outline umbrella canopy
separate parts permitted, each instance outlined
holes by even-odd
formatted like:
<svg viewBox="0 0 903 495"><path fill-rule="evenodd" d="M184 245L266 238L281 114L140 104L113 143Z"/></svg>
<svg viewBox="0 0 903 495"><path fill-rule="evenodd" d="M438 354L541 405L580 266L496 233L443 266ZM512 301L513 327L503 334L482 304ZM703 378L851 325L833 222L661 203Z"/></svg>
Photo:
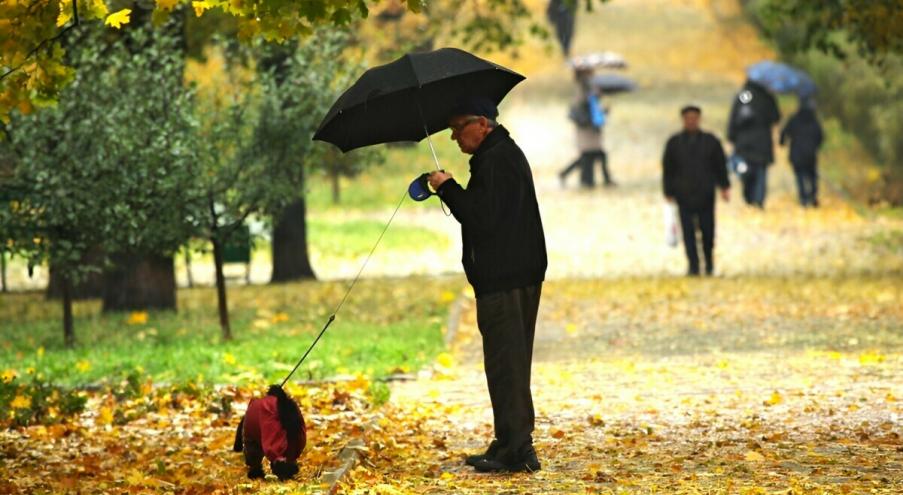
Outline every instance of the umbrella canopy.
<svg viewBox="0 0 903 495"><path fill-rule="evenodd" d="M637 84L632 80L626 77L614 74L600 74L592 77L590 81L591 86L600 90L604 93L611 94L621 92L629 92L637 89Z"/></svg>
<svg viewBox="0 0 903 495"><path fill-rule="evenodd" d="M407 54L388 64L369 69L348 89L338 98L321 123L313 139L333 143L344 152L368 145L401 141L419 141L431 134L447 128L447 121L455 107L464 101L475 98L487 98L498 104L513 87L524 79L522 75L458 49L443 48L431 52Z"/></svg>
<svg viewBox="0 0 903 495"><path fill-rule="evenodd" d="M569 62L572 67L576 70L592 70L600 68L615 69L622 69L627 68L627 64L623 56L617 53L609 51L601 52L587 54L573 57Z"/></svg>
<svg viewBox="0 0 903 495"><path fill-rule="evenodd" d="M802 97L812 96L816 90L815 84L807 74L786 64L765 60L752 65L747 68L747 77L752 81L756 82L777 93L795 93Z"/></svg>

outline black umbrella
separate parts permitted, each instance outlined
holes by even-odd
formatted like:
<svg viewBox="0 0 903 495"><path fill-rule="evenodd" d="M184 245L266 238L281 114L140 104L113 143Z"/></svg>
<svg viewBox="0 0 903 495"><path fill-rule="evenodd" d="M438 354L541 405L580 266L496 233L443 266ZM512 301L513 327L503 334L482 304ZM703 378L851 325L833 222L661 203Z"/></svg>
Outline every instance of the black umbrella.
<svg viewBox="0 0 903 495"><path fill-rule="evenodd" d="M610 94L620 92L629 92L637 89L637 84L632 80L626 77L614 74L599 74L591 78L591 85L605 93Z"/></svg>
<svg viewBox="0 0 903 495"><path fill-rule="evenodd" d="M497 105L513 87L524 79L522 75L458 49L444 48L429 52L408 54L388 64L369 69L347 90L338 98L321 123L313 139L332 143L344 152L367 145L403 141L419 141L433 133L446 129L448 120L456 106L469 99L481 97L490 99Z"/></svg>

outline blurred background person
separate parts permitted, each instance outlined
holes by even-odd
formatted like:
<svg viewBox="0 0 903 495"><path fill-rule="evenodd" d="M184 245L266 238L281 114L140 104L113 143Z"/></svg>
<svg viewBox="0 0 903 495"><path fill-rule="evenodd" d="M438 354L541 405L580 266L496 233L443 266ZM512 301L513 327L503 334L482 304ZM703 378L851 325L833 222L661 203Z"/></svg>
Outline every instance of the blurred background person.
<svg viewBox="0 0 903 495"><path fill-rule="evenodd" d="M577 66L575 70L575 78L577 85L577 94L569 112L569 118L574 123L576 132L576 144L579 154L578 158L558 174L563 186L568 175L576 169L580 169L580 185L591 189L595 184L594 168L596 161L600 162L605 186L614 186L615 184L610 175L607 162L607 155L603 148L603 131L607 118L607 110L601 103L602 92L592 84L593 68Z"/></svg>
<svg viewBox="0 0 903 495"><path fill-rule="evenodd" d="M697 243L697 230L701 231L706 275L714 274L713 254L715 233L715 190L719 187L723 201L728 201L730 184L728 179L725 154L719 139L713 134L700 130L701 109L694 105L687 105L680 110L684 129L670 138L667 142L663 157L663 191L667 201L677 203L685 250L688 261L688 276L699 276L700 270Z"/></svg>
<svg viewBox="0 0 903 495"><path fill-rule="evenodd" d="M817 153L823 141L823 131L815 112L815 102L811 98L801 99L799 109L789 120L781 132L779 144L784 145L790 140L789 158L793 168L797 183L800 204L805 207L809 206L818 207L818 200L817 196L818 188Z"/></svg>
<svg viewBox="0 0 903 495"><path fill-rule="evenodd" d="M764 86L748 79L735 98L730 112L727 136L729 141L733 144L734 153L742 158L748 167L742 177L744 199L747 204L763 208L767 190L767 168L774 160L772 128L780 119L780 113L774 97Z"/></svg>

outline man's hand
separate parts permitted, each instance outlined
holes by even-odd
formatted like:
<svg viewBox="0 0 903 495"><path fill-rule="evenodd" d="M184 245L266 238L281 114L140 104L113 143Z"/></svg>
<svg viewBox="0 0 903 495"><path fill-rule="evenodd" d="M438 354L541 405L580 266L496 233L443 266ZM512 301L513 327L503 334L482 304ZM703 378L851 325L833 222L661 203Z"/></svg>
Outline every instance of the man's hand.
<svg viewBox="0 0 903 495"><path fill-rule="evenodd" d="M721 189L721 197L723 201L728 202L730 201L730 189L728 188L723 188L725 189Z"/></svg>
<svg viewBox="0 0 903 495"><path fill-rule="evenodd" d="M438 191L439 187L447 180L452 178L452 174L441 171L434 171L429 174L428 181L430 185L434 191Z"/></svg>

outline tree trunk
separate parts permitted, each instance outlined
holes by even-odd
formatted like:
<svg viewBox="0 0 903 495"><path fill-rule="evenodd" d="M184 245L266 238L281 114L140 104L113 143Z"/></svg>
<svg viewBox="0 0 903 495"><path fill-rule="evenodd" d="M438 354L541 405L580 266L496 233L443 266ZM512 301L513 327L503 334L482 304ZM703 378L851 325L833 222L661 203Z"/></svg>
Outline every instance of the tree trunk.
<svg viewBox="0 0 903 495"><path fill-rule="evenodd" d="M340 204L340 175L338 166L333 165L330 170L331 179L332 185L332 200L333 204Z"/></svg>
<svg viewBox="0 0 903 495"><path fill-rule="evenodd" d="M222 243L215 234L211 240L213 245L213 249L218 307L219 317L222 333L223 341L232 341L232 337L229 319L225 279L223 271L223 262Z"/></svg>
<svg viewBox="0 0 903 495"><path fill-rule="evenodd" d="M190 247L186 245L185 249L184 258L186 270L187 278L187 284L188 288L194 288L193 277L191 267L191 258Z"/></svg>
<svg viewBox="0 0 903 495"><path fill-rule="evenodd" d="M62 278L62 292L63 314L64 344L66 348L73 348L75 344L75 339L72 309L72 288L69 277L64 275Z"/></svg>
<svg viewBox="0 0 903 495"><path fill-rule="evenodd" d="M153 309L176 309L176 288L174 262L172 257L153 255L118 254L113 256L114 268L104 274L103 312Z"/></svg>
<svg viewBox="0 0 903 495"><path fill-rule="evenodd" d="M94 272L88 275L77 284L70 287L70 295L73 300L80 300L101 298L104 294L104 278L102 274ZM51 264L49 274L49 280L45 295L47 299L53 300L62 298L63 280L63 276ZM82 258L82 264L95 264L99 262L103 255L100 248L96 247L89 250Z"/></svg>
<svg viewBox="0 0 903 495"><path fill-rule="evenodd" d="M7 268L6 251L0 251L0 284L2 284L2 292L8 292L7 275Z"/></svg>
<svg viewBox="0 0 903 495"><path fill-rule="evenodd" d="M307 242L305 203L304 198L299 198L284 209L278 219L273 231L272 244L272 253L273 265L272 282L281 282L304 279L314 279L315 275L310 263Z"/></svg>

